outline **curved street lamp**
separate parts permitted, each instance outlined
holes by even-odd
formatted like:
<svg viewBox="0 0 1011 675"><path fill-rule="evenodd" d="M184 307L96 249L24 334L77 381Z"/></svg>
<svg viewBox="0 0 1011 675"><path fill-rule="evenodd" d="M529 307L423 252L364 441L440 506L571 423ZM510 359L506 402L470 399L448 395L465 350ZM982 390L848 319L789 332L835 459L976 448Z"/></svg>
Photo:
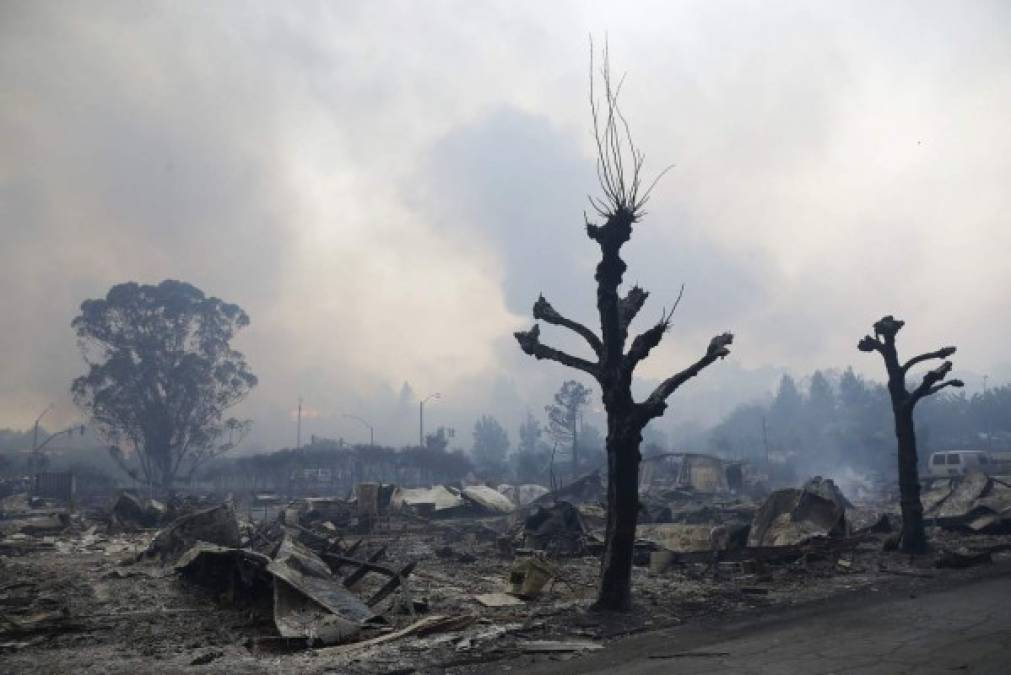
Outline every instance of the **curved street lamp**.
<svg viewBox="0 0 1011 675"><path fill-rule="evenodd" d="M42 443L38 443L37 440L33 441L33 446L29 461L32 474L37 469L43 466L43 455L42 451L50 442L59 437L65 435L69 436L78 433L83 437L86 427L83 425L74 425L62 430L50 434Z"/></svg>
<svg viewBox="0 0 1011 675"><path fill-rule="evenodd" d="M342 417L353 419L359 422L369 429L370 433L370 447L374 447L374 428L368 421L361 417L356 415L350 414L343 414Z"/></svg>
<svg viewBox="0 0 1011 675"><path fill-rule="evenodd" d="M441 399L441 394L437 392L432 394L419 402L419 447L424 447L424 427L423 418L424 404L431 399Z"/></svg>

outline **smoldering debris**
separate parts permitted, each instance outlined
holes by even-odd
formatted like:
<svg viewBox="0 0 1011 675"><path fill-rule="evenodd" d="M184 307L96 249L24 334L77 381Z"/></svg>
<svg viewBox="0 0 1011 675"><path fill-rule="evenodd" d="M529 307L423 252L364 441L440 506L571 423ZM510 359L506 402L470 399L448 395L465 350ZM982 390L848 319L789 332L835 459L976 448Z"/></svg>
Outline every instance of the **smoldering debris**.
<svg viewBox="0 0 1011 675"><path fill-rule="evenodd" d="M0 648L15 669L28 672L63 662L86 640L91 654L129 671L128 653L159 659L169 670L204 663L221 670L304 672L379 672L481 664L505 658L545 659L588 652L624 633L690 621L699 616L744 611L826 597L860 587L932 582L950 575L970 575L1011 555L1011 536L1002 529L1010 486L1001 479L972 476L939 482L924 493L936 554L921 561L883 550L900 520L890 495L852 500L831 479L816 477L796 487L766 491L762 474L745 465L695 457L687 459L658 460L642 486L633 575L637 604L631 613L611 618L585 612L595 593L606 524L606 483L596 472L554 491L538 486L437 485L413 487L361 483L350 496L298 498L263 509L260 500L197 498L159 502L134 494L110 498L106 507L76 511L14 500L0 521Z"/></svg>

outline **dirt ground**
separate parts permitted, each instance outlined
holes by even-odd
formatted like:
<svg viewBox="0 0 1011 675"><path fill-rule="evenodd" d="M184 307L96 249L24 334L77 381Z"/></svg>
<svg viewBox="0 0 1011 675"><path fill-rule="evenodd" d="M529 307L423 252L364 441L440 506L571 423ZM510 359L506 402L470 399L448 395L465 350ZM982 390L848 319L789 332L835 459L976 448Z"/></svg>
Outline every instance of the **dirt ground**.
<svg viewBox="0 0 1011 675"><path fill-rule="evenodd" d="M355 637L366 642L318 648L277 637L269 612L254 606L238 606L177 576L173 569L152 561L134 562L155 532L112 535L83 521L58 534L0 539L0 616L5 622L0 639L0 671L26 673L167 673L482 672L494 663L527 665L577 658L577 654L635 633L765 613L857 593L881 593L911 584L943 584L981 575L988 565L957 569L936 569L937 554L916 558L881 551L887 534L865 535L846 552L805 556L788 564L686 564L653 576L645 566L634 568L635 608L626 615L597 614L585 611L594 594L598 561L592 556L553 559L559 577L538 598L507 607L483 607L473 597L506 590L513 556L502 554L493 533L508 531L508 518L389 523L363 541L359 553L370 553L386 546L384 562L395 568L413 559L419 561L408 586L410 603L398 592L376 609L388 619L388 626ZM988 551L996 564L1011 561L1011 535L965 535L932 528L929 533L937 550ZM431 616L458 617L454 625L377 644L367 642ZM359 593L367 594L383 581L369 576ZM418 605L415 616L402 607Z"/></svg>

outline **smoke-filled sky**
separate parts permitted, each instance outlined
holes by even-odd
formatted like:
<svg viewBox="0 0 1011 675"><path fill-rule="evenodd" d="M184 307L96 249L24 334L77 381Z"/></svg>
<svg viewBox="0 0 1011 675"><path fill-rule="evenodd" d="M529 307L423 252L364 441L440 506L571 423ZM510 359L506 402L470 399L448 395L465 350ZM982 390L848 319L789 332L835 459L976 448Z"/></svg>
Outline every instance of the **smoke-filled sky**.
<svg viewBox="0 0 1011 675"><path fill-rule="evenodd" d="M293 443L292 411L300 394L306 401L305 433L365 440L368 433L342 413L369 417L380 442L400 444L417 437L417 397L443 393L426 408L428 425L453 424L464 446L475 415L493 412L511 429L528 408L537 414L570 370L520 354L510 332L530 325L529 309L541 290L561 312L594 324L593 245L582 232L587 193L596 192L587 90L590 33L609 40L614 70L627 73L621 101L651 174L671 163L626 251L627 276L654 292L642 316L651 321L687 285L671 332L640 373L657 379L697 358L712 335L730 329L737 335L732 359L714 366L672 398L672 414L711 416L765 389L782 367L796 373L849 364L877 378L880 359L855 351L856 340L885 312L907 319L901 345L911 352L957 344L956 371L1008 373L1011 177L1011 11L1004 2L369 2L130 2L4 2L0 18L0 426L27 427L50 400L56 403L53 424L77 418L66 388L84 368L69 325L80 303L119 282L180 278L247 310L253 322L238 341L261 382L241 411L256 421L252 448Z"/></svg>

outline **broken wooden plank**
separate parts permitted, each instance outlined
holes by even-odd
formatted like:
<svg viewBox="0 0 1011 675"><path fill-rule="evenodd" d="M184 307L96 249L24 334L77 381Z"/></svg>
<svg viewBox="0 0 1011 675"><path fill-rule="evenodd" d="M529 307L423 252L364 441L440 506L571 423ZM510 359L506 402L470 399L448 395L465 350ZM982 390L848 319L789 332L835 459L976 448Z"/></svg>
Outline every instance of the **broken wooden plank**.
<svg viewBox="0 0 1011 675"><path fill-rule="evenodd" d="M566 641L531 641L520 644L522 651L526 653L547 653L568 652L591 651L603 649L603 645L597 642L582 640L570 640Z"/></svg>
<svg viewBox="0 0 1011 675"><path fill-rule="evenodd" d="M676 652L678 653L662 654L652 654L647 657L651 659L664 659L687 658L716 658L729 656L730 652Z"/></svg>
<svg viewBox="0 0 1011 675"><path fill-rule="evenodd" d="M527 604L524 601L512 595L505 593L490 593L488 594L477 595L473 598L483 606L493 608L497 607L516 606Z"/></svg>
<svg viewBox="0 0 1011 675"><path fill-rule="evenodd" d="M364 649L412 635L422 636L438 632L445 632L462 629L469 625L476 619L476 615L449 616L439 615L433 615L421 619L399 630L356 643L320 649L315 652L318 656L335 656Z"/></svg>

